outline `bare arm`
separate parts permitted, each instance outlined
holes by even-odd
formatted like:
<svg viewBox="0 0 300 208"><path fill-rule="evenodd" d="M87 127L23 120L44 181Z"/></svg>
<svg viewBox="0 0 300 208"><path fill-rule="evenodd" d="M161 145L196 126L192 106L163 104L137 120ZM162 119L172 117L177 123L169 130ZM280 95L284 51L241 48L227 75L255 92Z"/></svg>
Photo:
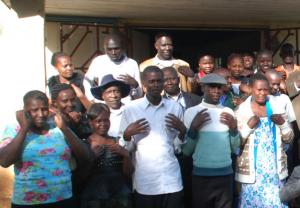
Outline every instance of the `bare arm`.
<svg viewBox="0 0 300 208"><path fill-rule="evenodd" d="M0 149L0 165L6 168L15 163L16 163L16 161L20 159L22 152L23 145L26 135L28 131L30 122L25 118L25 114L23 110L16 112L16 116L21 128L20 129L15 138L8 144Z"/></svg>
<svg viewBox="0 0 300 208"><path fill-rule="evenodd" d="M54 118L56 123L57 127L61 129L61 130L65 136L66 140L70 147L72 152L79 163L83 163L89 160L91 156L91 152L87 144L86 145L83 141L79 139L75 133L68 127L67 126L63 120L62 116L57 112Z"/></svg>

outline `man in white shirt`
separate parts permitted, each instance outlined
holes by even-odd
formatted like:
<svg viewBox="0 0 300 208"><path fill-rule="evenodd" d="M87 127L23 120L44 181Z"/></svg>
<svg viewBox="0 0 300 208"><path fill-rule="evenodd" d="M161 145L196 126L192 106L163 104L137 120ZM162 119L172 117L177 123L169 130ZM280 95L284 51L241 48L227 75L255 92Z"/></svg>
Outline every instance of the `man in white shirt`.
<svg viewBox="0 0 300 208"><path fill-rule="evenodd" d="M288 165L289 173L291 173L293 169L296 165L299 165L299 152L298 143L300 134L296 119L296 117L291 100L290 99L286 94L282 94L280 91L280 85L282 80L282 76L277 71L273 70L270 70L266 71L265 75L269 82L270 86L270 94L274 96L274 100L278 104L274 107L279 108L279 112L281 112L284 114L284 118L289 122L293 129L294 135L294 139L293 144L286 145L287 152L288 158Z"/></svg>
<svg viewBox="0 0 300 208"><path fill-rule="evenodd" d="M111 34L105 37L104 42L105 55L101 55L95 58L90 65L88 71L85 75L84 86L86 90L86 95L90 100L94 99L89 90L92 87L98 86L104 76L108 74L112 74L115 78L122 81L131 86L131 90L130 95L123 102L127 102L131 100L142 96L142 92L140 80L140 74L137 62L134 60L127 57L125 51L125 42L123 37L119 34Z"/></svg>
<svg viewBox="0 0 300 208"><path fill-rule="evenodd" d="M181 208L182 206L183 189L179 165L175 155L174 145L180 145L185 137L186 129L182 121L183 117L183 108L175 101L162 98L161 93L163 89L163 73L157 66L148 66L144 71L142 75L142 83L146 94L143 98L133 101L125 106L121 121L120 132L126 142L125 146L133 152L133 158L135 169L133 177L133 187L136 192L135 197L137 208Z"/></svg>

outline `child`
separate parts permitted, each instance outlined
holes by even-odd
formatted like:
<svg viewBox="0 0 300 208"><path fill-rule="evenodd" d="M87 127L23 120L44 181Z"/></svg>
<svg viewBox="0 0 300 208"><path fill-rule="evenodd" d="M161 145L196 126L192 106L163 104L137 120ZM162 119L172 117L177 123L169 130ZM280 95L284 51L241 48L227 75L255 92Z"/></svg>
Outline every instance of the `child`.
<svg viewBox="0 0 300 208"><path fill-rule="evenodd" d="M249 77L253 75L254 73L254 62L255 58L253 54L248 53L244 53L242 57L243 57L244 69L244 71L242 75L246 77Z"/></svg>
<svg viewBox="0 0 300 208"><path fill-rule="evenodd" d="M199 77L197 78L201 78L208 74L213 72L215 65L214 61L214 57L210 55L206 54L207 55L200 56L198 63L199 67L197 76Z"/></svg>
<svg viewBox="0 0 300 208"><path fill-rule="evenodd" d="M213 72L215 65L214 58L212 55L206 54L200 56L198 63L199 68L198 69L198 73L195 74L194 79L192 92L198 95L203 95L200 84L199 83L200 79L204 77L204 76Z"/></svg>
<svg viewBox="0 0 300 208"><path fill-rule="evenodd" d="M88 138L88 142L94 155L94 157L85 188L81 196L82 202L82 208L94 208L99 207L103 208L110 207L126 208L130 206L129 203L130 190L127 184L127 178L124 176L130 177L133 168L128 151L119 145L117 139L108 135L108 131L110 127L110 120L109 122L110 113L109 109L105 104L99 103L93 103L87 113L90 125L93 131L92 135Z"/></svg>
<svg viewBox="0 0 300 208"><path fill-rule="evenodd" d="M240 86L242 80L242 76L241 76L244 70L244 64L242 56L239 54L232 53L228 58L227 65L227 66L231 74L231 82L233 94L236 96L239 96L240 94L239 86Z"/></svg>

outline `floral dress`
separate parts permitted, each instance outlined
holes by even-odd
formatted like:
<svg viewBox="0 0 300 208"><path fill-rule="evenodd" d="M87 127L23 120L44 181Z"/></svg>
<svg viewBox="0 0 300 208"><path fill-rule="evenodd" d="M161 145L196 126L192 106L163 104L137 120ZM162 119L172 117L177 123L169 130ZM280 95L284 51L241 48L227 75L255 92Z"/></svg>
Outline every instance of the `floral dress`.
<svg viewBox="0 0 300 208"><path fill-rule="evenodd" d="M253 208L255 207L260 208L285 208L289 207L280 202L279 196L279 190L283 183L279 178L277 173L276 160L276 148L273 141L273 137L272 132L269 125L268 118L266 117L260 119L260 124L258 128L254 131L255 137L254 144L257 149L256 158L256 179L255 183L251 184L247 184L243 183L241 188L240 201L240 208Z"/></svg>
<svg viewBox="0 0 300 208"><path fill-rule="evenodd" d="M71 170L70 172L69 161L71 157L71 151L65 140L64 136L60 129L55 126L53 121L48 132L43 135L36 134L32 132L28 132L24 141L22 154L20 160L14 164L15 179L14 182L13 204L22 205L30 205L52 203L67 199L72 197ZM0 149L9 144L16 136L20 129L20 125L13 125L6 127L0 139Z"/></svg>

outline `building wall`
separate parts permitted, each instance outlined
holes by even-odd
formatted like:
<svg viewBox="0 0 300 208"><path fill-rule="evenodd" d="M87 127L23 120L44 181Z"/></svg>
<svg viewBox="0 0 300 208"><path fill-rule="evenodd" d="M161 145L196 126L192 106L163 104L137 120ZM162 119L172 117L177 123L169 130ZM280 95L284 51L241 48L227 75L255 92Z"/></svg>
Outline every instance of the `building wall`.
<svg viewBox="0 0 300 208"><path fill-rule="evenodd" d="M7 7L1 0L0 3L0 51L2 74L0 77L0 93L2 97L0 112L0 127L3 127L9 120L14 119L15 110L23 108L22 98L25 93L30 90L36 89L44 91L45 89L45 66L44 61L45 57L44 48L44 1L40 0L34 1L34 5L31 0L23 0L21 1L12 1L12 8Z"/></svg>

